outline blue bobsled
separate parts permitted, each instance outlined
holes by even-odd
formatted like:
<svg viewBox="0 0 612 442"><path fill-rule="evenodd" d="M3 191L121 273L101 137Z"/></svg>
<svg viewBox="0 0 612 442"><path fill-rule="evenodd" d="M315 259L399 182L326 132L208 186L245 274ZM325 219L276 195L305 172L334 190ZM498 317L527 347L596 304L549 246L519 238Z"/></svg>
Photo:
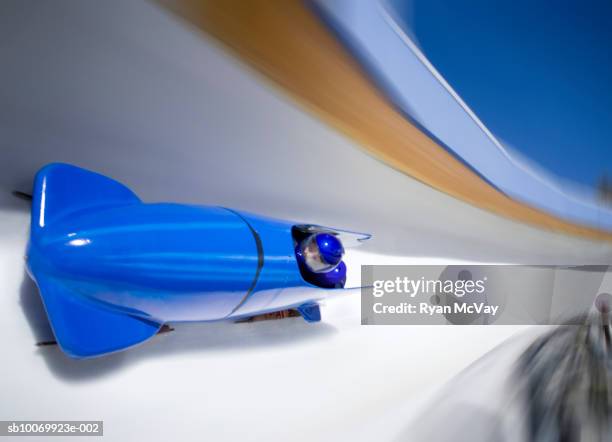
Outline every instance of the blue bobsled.
<svg viewBox="0 0 612 442"><path fill-rule="evenodd" d="M343 245L338 241L348 232L266 218L226 208L163 203L145 204L127 187L102 175L66 164L50 164L39 171L34 181L30 240L27 261L29 274L37 285L58 344L65 353L74 358L94 357L128 348L153 337L166 322L232 320L294 308L308 321L320 321L318 302L332 291L343 289L347 267L342 260ZM353 239L364 240L368 235L353 234Z"/></svg>

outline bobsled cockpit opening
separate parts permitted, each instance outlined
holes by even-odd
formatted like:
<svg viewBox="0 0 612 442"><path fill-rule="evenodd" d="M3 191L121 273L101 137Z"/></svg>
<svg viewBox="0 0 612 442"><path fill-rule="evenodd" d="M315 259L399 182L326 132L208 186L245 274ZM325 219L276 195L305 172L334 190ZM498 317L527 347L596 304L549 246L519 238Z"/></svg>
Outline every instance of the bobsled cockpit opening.
<svg viewBox="0 0 612 442"><path fill-rule="evenodd" d="M306 282L322 288L344 288L346 281L347 267L343 259L345 252L345 244L352 246L358 245L363 241L369 239L370 235L358 233L342 231L314 225L294 225L292 231L295 254L301 276Z"/></svg>

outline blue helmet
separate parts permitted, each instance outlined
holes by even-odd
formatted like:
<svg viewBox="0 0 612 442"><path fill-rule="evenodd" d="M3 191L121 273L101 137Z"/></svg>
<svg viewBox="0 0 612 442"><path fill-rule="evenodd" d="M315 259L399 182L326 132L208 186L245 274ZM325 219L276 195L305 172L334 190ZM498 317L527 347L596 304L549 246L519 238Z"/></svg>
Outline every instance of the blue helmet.
<svg viewBox="0 0 612 442"><path fill-rule="evenodd" d="M325 262L333 266L337 266L340 262L344 253L343 247L340 241L333 235L325 233L320 233L315 235L316 240L321 256Z"/></svg>
<svg viewBox="0 0 612 442"><path fill-rule="evenodd" d="M302 247L298 245L295 250L296 258L298 262L301 274L306 281L317 286L325 288L343 288L345 284L346 280L347 267L343 261L341 261L335 266L328 264L322 264L324 267L317 267L316 263L312 261L307 261L302 250ZM316 240L312 242L316 244Z"/></svg>
<svg viewBox="0 0 612 442"><path fill-rule="evenodd" d="M317 233L309 236L302 241L296 251L296 255L300 264L306 267L308 271L318 273L323 272L327 272L335 268L341 261L344 251L343 247L339 240L333 235L325 233Z"/></svg>

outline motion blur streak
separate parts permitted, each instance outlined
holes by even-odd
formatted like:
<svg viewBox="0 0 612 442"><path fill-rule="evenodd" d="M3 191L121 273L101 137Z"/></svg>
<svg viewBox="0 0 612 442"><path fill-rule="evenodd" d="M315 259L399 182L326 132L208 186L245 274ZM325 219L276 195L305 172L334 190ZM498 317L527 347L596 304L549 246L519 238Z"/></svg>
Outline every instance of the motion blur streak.
<svg viewBox="0 0 612 442"><path fill-rule="evenodd" d="M511 199L492 187L404 118L362 72L355 61L325 27L307 4L295 0L283 1L207 1L185 0L174 2L159 0L162 5L214 36L263 73L284 88L306 107L313 110L329 123L360 143L369 153L395 168L433 187L462 200L508 218L555 231L597 239L612 240L611 233L565 221L539 210Z"/></svg>
<svg viewBox="0 0 612 442"><path fill-rule="evenodd" d="M443 147L454 154L468 165L485 180L505 194L516 200L571 222L605 230L612 230L612 210L605 206L597 196L580 191L575 186L553 178L539 167L531 167L528 162L518 160L488 129L435 68L403 29L401 18L387 7L385 0L376 0L365 2L353 2L345 0L314 1L317 9L324 20L367 71L380 89L409 120L413 121Z"/></svg>
<svg viewBox="0 0 612 442"><path fill-rule="evenodd" d="M588 441L609 441L612 437L610 426L612 415L611 405L612 397L612 362L610 340L610 319L608 315L609 305L604 305L601 312L595 311L579 321L579 325L562 326L535 341L520 359L518 373L519 384L524 385L528 440L533 441L569 442Z"/></svg>

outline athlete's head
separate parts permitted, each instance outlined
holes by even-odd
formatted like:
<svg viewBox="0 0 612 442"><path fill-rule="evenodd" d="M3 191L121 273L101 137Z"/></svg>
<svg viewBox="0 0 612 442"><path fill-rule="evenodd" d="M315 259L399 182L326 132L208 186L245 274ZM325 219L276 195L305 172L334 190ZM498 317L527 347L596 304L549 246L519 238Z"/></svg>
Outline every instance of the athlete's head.
<svg viewBox="0 0 612 442"><path fill-rule="evenodd" d="M299 247L305 266L311 271L315 273L327 272L335 268L341 262L344 251L343 247L340 241L333 235L325 233L317 233L309 236L302 241Z"/></svg>

